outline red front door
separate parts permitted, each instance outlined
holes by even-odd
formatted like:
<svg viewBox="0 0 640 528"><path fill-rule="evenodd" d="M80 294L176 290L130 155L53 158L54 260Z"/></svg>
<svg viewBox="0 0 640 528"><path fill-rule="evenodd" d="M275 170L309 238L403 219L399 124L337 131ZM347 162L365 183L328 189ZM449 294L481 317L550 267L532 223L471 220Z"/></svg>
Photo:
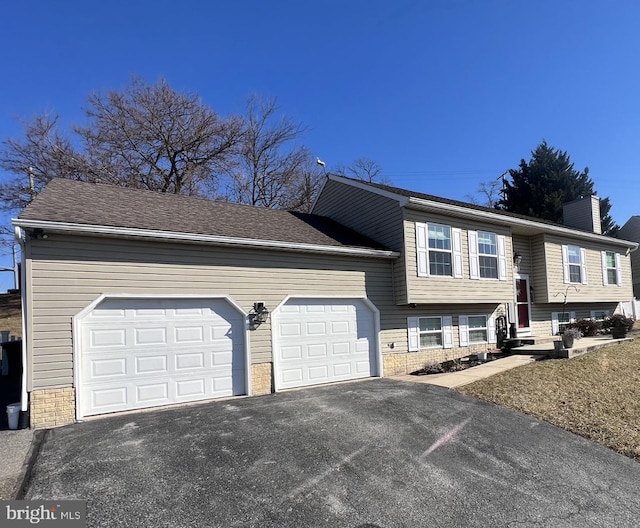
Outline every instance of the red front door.
<svg viewBox="0 0 640 528"><path fill-rule="evenodd" d="M530 308L529 285L529 281L527 276L520 275L516 279L516 302L517 326L519 330L530 330Z"/></svg>

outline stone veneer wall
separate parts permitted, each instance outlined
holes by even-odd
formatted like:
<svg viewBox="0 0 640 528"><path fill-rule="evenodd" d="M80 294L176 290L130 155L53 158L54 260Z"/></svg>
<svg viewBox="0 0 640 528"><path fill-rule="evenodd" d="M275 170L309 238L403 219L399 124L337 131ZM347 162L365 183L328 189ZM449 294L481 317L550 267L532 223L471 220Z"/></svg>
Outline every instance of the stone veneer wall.
<svg viewBox="0 0 640 528"><path fill-rule="evenodd" d="M427 364L436 362L438 363L463 357L480 352L496 351L497 349L493 346L485 344L464 347L445 349L441 348L435 349L427 349L415 352L405 352L383 355L384 369L384 376L407 374L422 368Z"/></svg>
<svg viewBox="0 0 640 528"><path fill-rule="evenodd" d="M31 428L47 428L65 425L75 422L75 390L71 387L58 388L35 390L30 393L31 397L30 404L30 424Z"/></svg>
<svg viewBox="0 0 640 528"><path fill-rule="evenodd" d="M263 363L259 364L251 364L251 383L252 395L264 395L273 392L273 386L272 363Z"/></svg>

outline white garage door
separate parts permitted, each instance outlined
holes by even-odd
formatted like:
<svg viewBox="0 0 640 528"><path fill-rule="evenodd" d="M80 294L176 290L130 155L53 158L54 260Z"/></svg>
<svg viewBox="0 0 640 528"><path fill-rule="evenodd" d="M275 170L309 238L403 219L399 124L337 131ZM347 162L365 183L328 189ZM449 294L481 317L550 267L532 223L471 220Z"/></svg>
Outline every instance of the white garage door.
<svg viewBox="0 0 640 528"><path fill-rule="evenodd" d="M80 321L81 345L79 355L79 403L82 416L219 397L245 394L244 316L225 299L125 299L111 298L103 301Z"/></svg>
<svg viewBox="0 0 640 528"><path fill-rule="evenodd" d="M361 300L347 299L290 299L273 316L276 335L275 344L275 383L277 389L283 389L373 376L377 374L376 357L375 317L373 311L367 303Z"/></svg>

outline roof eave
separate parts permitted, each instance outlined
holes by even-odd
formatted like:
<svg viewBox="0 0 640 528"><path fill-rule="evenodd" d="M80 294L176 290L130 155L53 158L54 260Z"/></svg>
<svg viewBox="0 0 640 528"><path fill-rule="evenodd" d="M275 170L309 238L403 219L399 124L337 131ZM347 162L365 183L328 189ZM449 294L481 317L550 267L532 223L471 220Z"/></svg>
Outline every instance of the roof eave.
<svg viewBox="0 0 640 528"><path fill-rule="evenodd" d="M352 246L336 246L243 238L176 232L162 231L134 228L108 226L25 219L12 219L12 225L27 229L43 229L53 233L95 235L111 236L121 238L139 238L153 240L168 240L172 241L215 245L272 249L285 251L339 255L389 259L397 258L400 254L394 251Z"/></svg>
<svg viewBox="0 0 640 528"><path fill-rule="evenodd" d="M443 203L414 197L410 197L405 207L443 213L469 219L482 219L497 224L509 227L514 226L520 226L532 229L536 229L540 232L582 239L608 243L608 244L631 248L638 247L638 243L614 238L599 234L580 231L571 228L543 223L514 216L509 216L481 210L468 208L448 203Z"/></svg>

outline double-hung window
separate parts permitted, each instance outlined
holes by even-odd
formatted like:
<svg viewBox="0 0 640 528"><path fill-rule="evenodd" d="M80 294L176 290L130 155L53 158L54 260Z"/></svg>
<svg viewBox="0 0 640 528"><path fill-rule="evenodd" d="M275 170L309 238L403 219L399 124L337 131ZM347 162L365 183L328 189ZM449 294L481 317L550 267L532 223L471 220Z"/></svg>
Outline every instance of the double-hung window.
<svg viewBox="0 0 640 528"><path fill-rule="evenodd" d="M453 276L452 258L451 227L446 225L428 224L428 240L429 262L429 275Z"/></svg>
<svg viewBox="0 0 640 528"><path fill-rule="evenodd" d="M497 237L495 233L478 231L478 249L479 269L480 277L498 279L498 258Z"/></svg>
<svg viewBox="0 0 640 528"><path fill-rule="evenodd" d="M621 273L620 256L618 253L610 251L603 251L602 254L603 282L604 285L616 285L621 286Z"/></svg>
<svg viewBox="0 0 640 528"><path fill-rule="evenodd" d="M557 335L562 334L568 325L572 323L576 320L576 313L573 311L566 312L552 312L552 335Z"/></svg>
<svg viewBox="0 0 640 528"><path fill-rule="evenodd" d="M416 247L418 276L429 276L462 278L461 230L448 225L432 223L416 223Z"/></svg>
<svg viewBox="0 0 640 528"><path fill-rule="evenodd" d="M470 279L492 279L507 280L506 242L505 237L492 232L482 231L468 231L469 260L470 264Z"/></svg>
<svg viewBox="0 0 640 528"><path fill-rule="evenodd" d="M443 343L442 332L442 317L421 317L419 320L419 330L420 348L437 348L442 347Z"/></svg>
<svg viewBox="0 0 640 528"><path fill-rule="evenodd" d="M469 315L459 317L460 346L467 346L477 344L496 343L495 321L493 315Z"/></svg>
<svg viewBox="0 0 640 528"><path fill-rule="evenodd" d="M424 317L409 317L407 321L408 325L408 329L409 351L418 351L422 349L437 348L453 348L452 325L452 316L426 316Z"/></svg>
<svg viewBox="0 0 640 528"><path fill-rule="evenodd" d="M587 284L586 249L573 245L563 245L562 248L564 282L570 284Z"/></svg>

